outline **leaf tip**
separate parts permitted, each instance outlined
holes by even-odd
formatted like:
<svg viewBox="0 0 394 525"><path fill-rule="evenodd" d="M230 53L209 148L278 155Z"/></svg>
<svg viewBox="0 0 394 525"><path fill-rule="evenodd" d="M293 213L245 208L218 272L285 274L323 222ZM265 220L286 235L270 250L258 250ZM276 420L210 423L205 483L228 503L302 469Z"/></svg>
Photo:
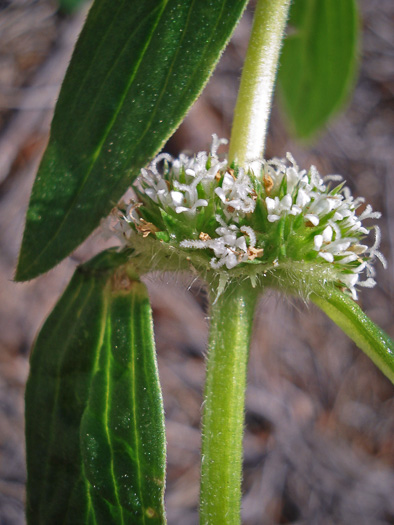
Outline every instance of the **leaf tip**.
<svg viewBox="0 0 394 525"><path fill-rule="evenodd" d="M30 275L29 271L28 270L23 263L19 257L13 280L16 282L25 282L33 279L37 276L33 275Z"/></svg>
<svg viewBox="0 0 394 525"><path fill-rule="evenodd" d="M21 248L18 261L14 277L14 282L24 282L32 280L49 270L55 265L40 264L40 261L34 260L28 257L25 253L25 249L23 243Z"/></svg>

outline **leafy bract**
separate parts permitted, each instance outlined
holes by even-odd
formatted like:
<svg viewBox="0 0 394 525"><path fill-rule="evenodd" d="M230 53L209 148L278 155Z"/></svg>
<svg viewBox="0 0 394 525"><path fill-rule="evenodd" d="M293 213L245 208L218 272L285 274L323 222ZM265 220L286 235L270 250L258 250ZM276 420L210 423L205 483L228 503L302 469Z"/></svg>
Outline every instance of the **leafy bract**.
<svg viewBox="0 0 394 525"><path fill-rule="evenodd" d="M291 125L296 135L306 138L318 131L341 105L348 95L353 83L357 64L358 38L358 16L356 0L295 0L291 7L288 34L283 47L278 77L284 106Z"/></svg>
<svg viewBox="0 0 394 525"><path fill-rule="evenodd" d="M165 474L165 441L163 408L156 363L150 306L145 286L123 267L115 268L125 262L125 255L107 251L77 269L71 282L41 330L31 356L31 368L26 393L26 435L28 478L27 489L27 516L29 525L51 525L58 523L72 525L165 524L163 498Z"/></svg>
<svg viewBox="0 0 394 525"><path fill-rule="evenodd" d="M52 124L49 144L42 160L32 192L16 276L16 280L28 280L46 271L58 263L82 242L108 213L137 175L141 167L147 164L177 127L206 82L248 0L95 0L75 49L60 95Z"/></svg>
<svg viewBox="0 0 394 525"><path fill-rule="evenodd" d="M386 376L394 383L394 341L381 329L371 321L368 317L361 309L349 296L338 290L333 288L310 296L311 300L325 312L356 344L359 348L363 350Z"/></svg>

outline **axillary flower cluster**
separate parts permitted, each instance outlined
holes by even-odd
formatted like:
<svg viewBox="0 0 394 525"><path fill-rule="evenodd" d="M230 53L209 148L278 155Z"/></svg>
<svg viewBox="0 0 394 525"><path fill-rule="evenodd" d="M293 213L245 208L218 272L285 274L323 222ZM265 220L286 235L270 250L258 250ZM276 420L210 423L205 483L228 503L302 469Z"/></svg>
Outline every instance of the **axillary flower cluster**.
<svg viewBox="0 0 394 525"><path fill-rule="evenodd" d="M194 158L182 154L176 159L165 153L159 155L147 169L143 169L134 188L134 195L130 203L120 205L113 228L123 244L133 247L140 254L150 252L153 261L177 259L179 268L192 267L208 280L218 273L222 284L232 278L250 278L254 286L264 279L274 286L308 292L308 287L316 291L316 286L331 284L346 291L357 300L357 287L371 287L375 285L373 263L376 258L386 265L383 255L379 252L380 232L377 226L367 227L363 225L363 220L380 218L380 214L367 205L358 216L356 211L365 203L363 198L353 198L339 175L333 175L322 178L314 166L308 170L300 170L290 153L285 159L260 160L260 173L253 173L235 165L229 166L227 160L218 156L218 147L228 142L214 135L210 153L200 151ZM371 247L363 242L372 229L375 235ZM153 262L150 269L156 269Z"/></svg>

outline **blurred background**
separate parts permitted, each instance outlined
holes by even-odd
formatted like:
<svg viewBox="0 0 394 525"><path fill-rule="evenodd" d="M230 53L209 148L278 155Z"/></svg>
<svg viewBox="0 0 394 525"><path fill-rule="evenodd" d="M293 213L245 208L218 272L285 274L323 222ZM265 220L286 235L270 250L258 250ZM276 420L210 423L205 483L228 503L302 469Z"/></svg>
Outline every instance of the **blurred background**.
<svg viewBox="0 0 394 525"><path fill-rule="evenodd" d="M394 523L394 391L392 385L325 315L312 306L268 291L259 304L251 350L246 408L243 519L245 525L305 524L310 525L381 525ZM14 283L12 279L22 235L27 204L38 163L46 143L55 100L76 39L87 11L87 3L72 13L60 10L56 0L0 0L0 521L1 525L24 525L24 466L23 399L31 344L40 326L70 279L75 266L107 246L97 232L67 260L46 275L26 284ZM360 303L369 316L394 338L394 2L390 0L359 0L363 34L358 81L350 103L313 142L303 144L290 138L279 103L275 102L268 139L267 157L282 156L290 150L302 168L314 163L322 174L341 173L356 196L363 195L374 208L381 211L382 252L389 261L388 271L377 265L377 287L360 293ZM153 306L159 366L167 421L168 455L167 510L170 525L197 525L200 425L208 317L205 287L186 275L147 276ZM165 149L175 155L184 150L196 151L208 148L212 132L228 138L242 64L251 26L253 1L245 14L206 89Z"/></svg>

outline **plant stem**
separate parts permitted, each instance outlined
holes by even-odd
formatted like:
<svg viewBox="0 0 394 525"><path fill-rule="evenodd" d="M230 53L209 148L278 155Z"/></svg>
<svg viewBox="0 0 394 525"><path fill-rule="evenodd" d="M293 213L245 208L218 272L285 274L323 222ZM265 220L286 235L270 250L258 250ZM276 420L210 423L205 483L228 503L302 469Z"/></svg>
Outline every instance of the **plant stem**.
<svg viewBox="0 0 394 525"><path fill-rule="evenodd" d="M235 282L230 284L212 307L203 421L200 520L201 525L235 525L240 523L240 512L242 465L242 444L244 420L244 403L249 345L254 311L259 291L252 288L248 282Z"/></svg>
<svg viewBox="0 0 394 525"><path fill-rule="evenodd" d="M229 149L229 162L235 161L241 166L249 166L257 172L259 165L252 162L263 157L267 130L271 107L273 89L275 81L281 45L291 0L258 0L254 18L253 26L242 75L235 112Z"/></svg>
<svg viewBox="0 0 394 525"><path fill-rule="evenodd" d="M240 521L240 511L242 468L242 443L244 420L244 406L248 353L254 311L259 291L246 281L241 283L235 281L229 285L212 306L203 421L200 514L200 525L238 525ZM259 168L252 163L263 156L265 140L280 49L289 7L291 0L258 0L253 26L236 106L229 152L229 162L236 161L241 167Z"/></svg>

